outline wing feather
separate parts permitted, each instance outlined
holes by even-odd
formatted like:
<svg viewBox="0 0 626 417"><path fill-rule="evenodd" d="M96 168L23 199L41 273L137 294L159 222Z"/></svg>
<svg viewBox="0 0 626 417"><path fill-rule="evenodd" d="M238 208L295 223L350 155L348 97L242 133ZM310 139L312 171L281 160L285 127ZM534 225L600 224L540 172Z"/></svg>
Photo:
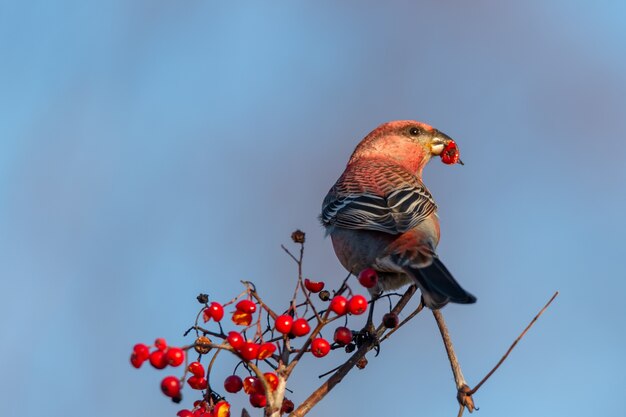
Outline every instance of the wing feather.
<svg viewBox="0 0 626 417"><path fill-rule="evenodd" d="M339 227L349 229L361 229L379 231L392 234L402 233L415 227L438 209L432 196L420 179L400 166L384 162L370 162L367 166L349 166L330 191L324 200L320 219L325 227Z"/></svg>

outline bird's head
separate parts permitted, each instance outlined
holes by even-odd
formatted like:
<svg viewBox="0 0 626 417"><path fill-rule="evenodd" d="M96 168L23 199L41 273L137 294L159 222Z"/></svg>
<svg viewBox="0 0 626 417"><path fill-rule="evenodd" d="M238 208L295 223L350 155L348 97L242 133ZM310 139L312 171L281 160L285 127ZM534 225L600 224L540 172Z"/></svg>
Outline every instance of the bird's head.
<svg viewBox="0 0 626 417"><path fill-rule="evenodd" d="M394 160L411 171L419 174L432 156L440 156L443 162L447 164L463 164L459 157L459 150L454 141L450 137L427 124L415 121L393 121L381 125L369 134L359 143L351 157L350 162L363 158L382 158Z"/></svg>

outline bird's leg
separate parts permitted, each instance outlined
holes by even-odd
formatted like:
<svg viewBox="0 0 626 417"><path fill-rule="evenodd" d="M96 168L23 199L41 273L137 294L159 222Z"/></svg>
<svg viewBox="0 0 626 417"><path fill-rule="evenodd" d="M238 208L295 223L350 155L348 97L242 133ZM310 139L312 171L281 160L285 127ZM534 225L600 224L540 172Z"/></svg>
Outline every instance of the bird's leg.
<svg viewBox="0 0 626 417"><path fill-rule="evenodd" d="M365 329L372 334L374 334L375 330L375 328L373 324L373 315L374 311L375 303L379 298L381 294L376 294L378 295L372 295L370 302L369 308L368 317L366 324Z"/></svg>
<svg viewBox="0 0 626 417"><path fill-rule="evenodd" d="M364 328L358 333L355 340L358 347L359 346L364 343L370 343L373 345L376 352L376 357L379 353L380 349L380 344L373 321L373 315L374 311L375 303L380 297L381 293L372 296L369 305L368 318Z"/></svg>

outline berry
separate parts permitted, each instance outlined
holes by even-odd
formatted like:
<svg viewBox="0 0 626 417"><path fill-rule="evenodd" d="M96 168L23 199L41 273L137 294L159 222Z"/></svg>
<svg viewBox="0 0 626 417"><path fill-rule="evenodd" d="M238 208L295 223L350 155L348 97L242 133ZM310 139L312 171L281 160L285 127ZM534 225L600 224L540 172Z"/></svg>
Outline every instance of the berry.
<svg viewBox="0 0 626 417"><path fill-rule="evenodd" d="M133 348L133 353L134 353L140 358L144 360L148 359L150 354L148 346L144 344L138 343L140 344L136 344Z"/></svg>
<svg viewBox="0 0 626 417"><path fill-rule="evenodd" d="M243 337L239 332L232 331L228 333L227 339L228 343L235 349L238 350L242 348L245 343L245 341Z"/></svg>
<svg viewBox="0 0 626 417"><path fill-rule="evenodd" d="M305 241L305 233L302 231L298 229L292 233L291 237L294 243L298 243L303 244Z"/></svg>
<svg viewBox="0 0 626 417"><path fill-rule="evenodd" d="M277 387L279 382L278 378L276 374L271 372L266 372L265 374L264 372L264 377L268 384L272 392L276 390Z"/></svg>
<svg viewBox="0 0 626 417"><path fill-rule="evenodd" d="M149 359L152 366L157 369L162 369L166 367L168 363L167 360L166 356L164 351L160 350L156 350L151 353Z"/></svg>
<svg viewBox="0 0 626 417"><path fill-rule="evenodd" d="M224 387L227 392L232 393L236 393L240 391L243 387L243 382L241 378L239 376L235 375L230 375L225 379L224 383Z"/></svg>
<svg viewBox="0 0 626 417"><path fill-rule="evenodd" d="M330 344L326 339L322 338L317 338L312 341L311 346L311 350L312 354L316 357L321 357L325 356L329 353L330 349Z"/></svg>
<svg viewBox="0 0 626 417"><path fill-rule="evenodd" d="M191 411L184 409L182 410L180 410L176 415L179 417L194 417L194 415Z"/></svg>
<svg viewBox="0 0 626 417"><path fill-rule="evenodd" d="M238 310L233 313L232 317L232 321L237 325L248 326L251 324L253 319L252 314L245 312L243 312Z"/></svg>
<svg viewBox="0 0 626 417"><path fill-rule="evenodd" d="M161 385L161 389L164 394L169 397L174 398L179 396L181 387L180 380L173 376L167 376L162 380Z"/></svg>
<svg viewBox="0 0 626 417"><path fill-rule="evenodd" d="M365 297L361 295L354 295L349 301L348 305L350 313L354 315L359 315L364 313L367 309L368 303Z"/></svg>
<svg viewBox="0 0 626 417"><path fill-rule="evenodd" d="M399 319L397 314L393 313L389 312L391 313L386 313L383 317L382 321L384 326L391 329L397 327L399 323Z"/></svg>
<svg viewBox="0 0 626 417"><path fill-rule="evenodd" d="M256 311L256 305L253 301L245 299L240 301L236 304L236 309L241 312L252 314Z"/></svg>
<svg viewBox="0 0 626 417"><path fill-rule="evenodd" d="M199 336L196 340L194 344L194 350L200 354L205 354L209 352L212 348L210 345L211 341L208 337L204 336Z"/></svg>
<svg viewBox="0 0 626 417"><path fill-rule="evenodd" d="M260 345L257 356L257 359L262 360L263 360L269 357L274 353L276 349L276 345L272 344L274 343L267 342Z"/></svg>
<svg viewBox="0 0 626 417"><path fill-rule="evenodd" d="M291 330L293 323L293 318L289 315L281 315L276 318L275 323L275 329L279 332L283 334L288 334Z"/></svg>
<svg viewBox="0 0 626 417"><path fill-rule="evenodd" d="M358 280L361 285L366 288L372 288L376 285L378 281L378 277L377 272L371 268L367 268L359 273Z"/></svg>
<svg viewBox="0 0 626 417"><path fill-rule="evenodd" d="M283 414L287 414L291 413L294 409L294 403L290 400L286 398L284 398L283 403L282 403L280 412Z"/></svg>
<svg viewBox="0 0 626 417"><path fill-rule="evenodd" d="M317 293L324 289L325 284L323 281L315 282L307 278L303 281L305 286L311 293Z"/></svg>
<svg viewBox="0 0 626 417"><path fill-rule="evenodd" d="M156 348L159 350L163 351L167 348L167 344L165 339L163 338L157 338L154 343Z"/></svg>
<svg viewBox="0 0 626 417"><path fill-rule="evenodd" d="M323 290L319 292L318 297L323 301L328 301L330 298L330 292L326 290Z"/></svg>
<svg viewBox="0 0 626 417"><path fill-rule="evenodd" d="M205 370L201 363L199 362L193 362L188 365L188 371L192 373L194 376L199 377L204 377L205 375Z"/></svg>
<svg viewBox="0 0 626 417"><path fill-rule="evenodd" d="M267 404L267 400L265 394L256 393L250 395L249 399L252 406L258 408L264 408Z"/></svg>
<svg viewBox="0 0 626 417"><path fill-rule="evenodd" d="M368 362L368 361L365 357L362 357L357 361L356 365L358 369L363 369L367 366Z"/></svg>
<svg viewBox="0 0 626 417"><path fill-rule="evenodd" d="M452 139L444 148L441 154L441 158L443 163L448 164L455 164L460 162L460 157L459 159L460 154L457 145Z"/></svg>
<svg viewBox="0 0 626 417"><path fill-rule="evenodd" d="M352 341L352 333L350 329L342 326L337 328L334 333L333 340L338 344L341 346L344 346L348 344Z"/></svg>
<svg viewBox="0 0 626 417"><path fill-rule="evenodd" d="M210 317L217 322L221 321L224 315L224 309L222 305L220 303L216 302L212 302L206 310L209 310Z"/></svg>
<svg viewBox="0 0 626 417"><path fill-rule="evenodd" d="M259 350L260 346L258 344L251 342L245 342L241 349L240 348L239 352L242 358L248 361L256 360L259 354Z"/></svg>
<svg viewBox="0 0 626 417"><path fill-rule="evenodd" d="M264 389L261 381L257 377L249 376L244 378L243 383L243 389L246 394L264 393Z"/></svg>
<svg viewBox="0 0 626 417"><path fill-rule="evenodd" d="M223 401L218 401L214 406L212 414L209 414L209 416L214 417L230 417L230 405L227 401L221 400Z"/></svg>
<svg viewBox="0 0 626 417"><path fill-rule="evenodd" d="M291 331L294 336L298 337L303 336L309 333L310 329L310 327L307 320L303 318L299 318L294 321L292 327Z"/></svg>
<svg viewBox="0 0 626 417"><path fill-rule="evenodd" d="M206 389L208 386L208 382L206 378L193 375L193 376L189 377L187 381L189 385L192 389L201 390Z"/></svg>
<svg viewBox="0 0 626 417"><path fill-rule="evenodd" d="M141 366L150 356L149 348L144 344L136 344L133 349L130 359L132 366L136 368L140 368Z"/></svg>
<svg viewBox="0 0 626 417"><path fill-rule="evenodd" d="M130 361L133 367L138 368L136 369L140 368L145 361L145 359L142 359L134 352L131 354Z"/></svg>
<svg viewBox="0 0 626 417"><path fill-rule="evenodd" d="M175 367L181 365L184 361L185 356L184 352L181 348L175 347L170 347L166 352L166 358L169 365Z"/></svg>
<svg viewBox="0 0 626 417"><path fill-rule="evenodd" d="M330 303L330 309L338 315L340 316L346 314L348 311L348 300L344 297L339 295L339 296L334 296Z"/></svg>

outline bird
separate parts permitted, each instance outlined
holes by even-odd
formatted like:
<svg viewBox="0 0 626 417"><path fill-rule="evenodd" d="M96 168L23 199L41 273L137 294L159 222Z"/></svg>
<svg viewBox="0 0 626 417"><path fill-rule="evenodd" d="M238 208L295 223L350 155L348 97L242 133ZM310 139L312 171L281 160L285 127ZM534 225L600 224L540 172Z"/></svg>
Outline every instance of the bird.
<svg viewBox="0 0 626 417"><path fill-rule="evenodd" d="M367 268L373 268L378 274L377 284L368 290L373 297L414 283L419 287L424 305L434 311L449 303L470 304L476 302L476 297L461 287L437 255L436 250L440 237L440 228L436 202L422 180L423 169L432 157L440 156L445 163L461 163L455 142L448 136L428 124L412 120L400 120L383 123L366 136L355 148L344 171L323 200L320 220L330 238L338 260L352 274L357 275Z"/></svg>

